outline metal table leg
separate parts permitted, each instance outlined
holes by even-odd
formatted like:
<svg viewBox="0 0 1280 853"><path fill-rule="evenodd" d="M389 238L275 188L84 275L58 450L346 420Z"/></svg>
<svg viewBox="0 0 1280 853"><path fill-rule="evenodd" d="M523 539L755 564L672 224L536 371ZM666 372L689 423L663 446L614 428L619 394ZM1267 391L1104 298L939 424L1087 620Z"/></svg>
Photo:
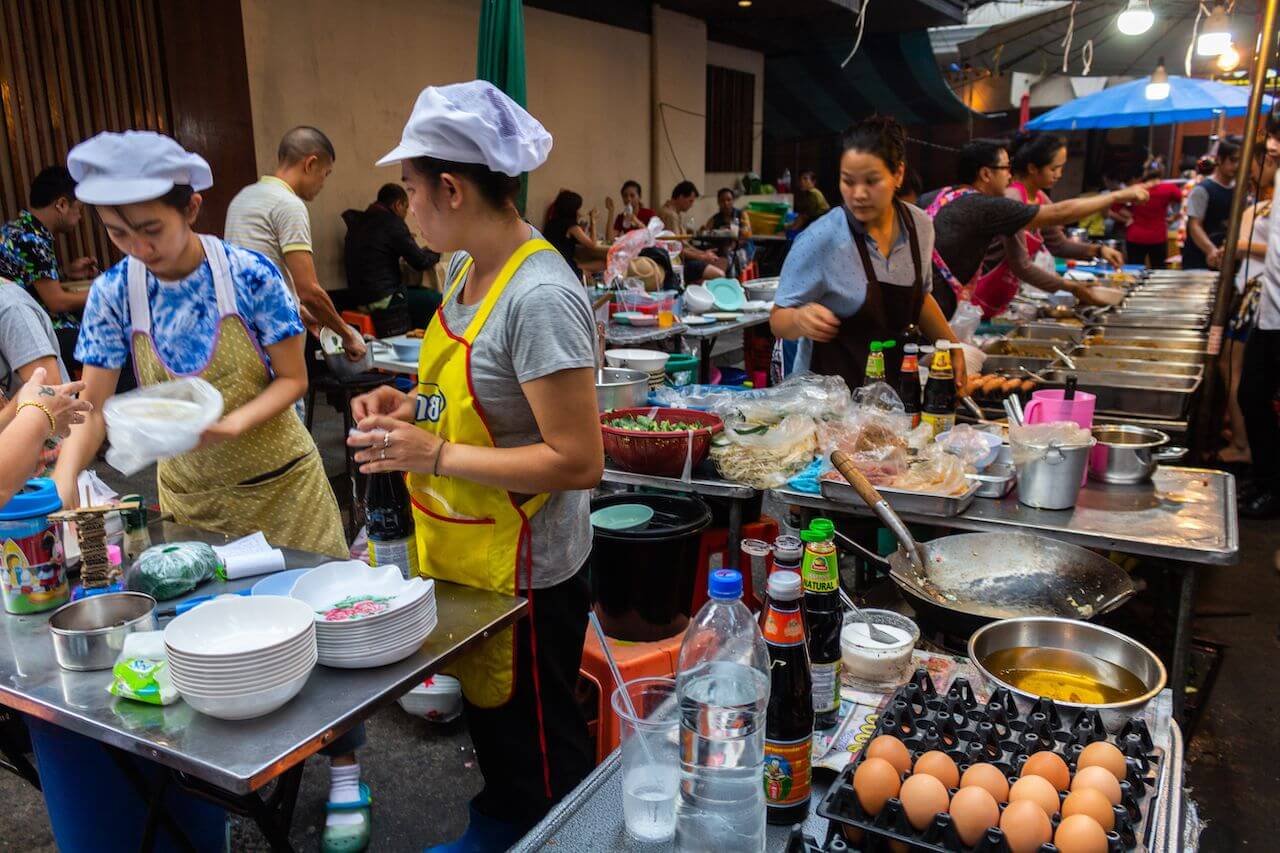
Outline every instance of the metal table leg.
<svg viewBox="0 0 1280 853"><path fill-rule="evenodd" d="M24 739L24 735L15 734L15 730L20 730L25 726L16 713L0 707L0 768L7 770L26 781L37 790L42 790L38 772L27 759L20 741Z"/></svg>
<svg viewBox="0 0 1280 853"><path fill-rule="evenodd" d="M169 779L167 773L153 784L128 754L115 748L103 745L107 753L124 775L134 791L148 802L147 814L140 846L141 853L147 853L154 849L159 829L163 827L179 849L193 853L197 850L183 830L165 808L164 795Z"/></svg>
<svg viewBox="0 0 1280 853"><path fill-rule="evenodd" d="M270 795L264 797L256 793L241 795L232 794L189 776L173 772L173 778L183 789L223 807L229 811L252 819L259 828L275 853L292 853L293 848L288 838L302 778L304 763L298 763L279 776Z"/></svg>
<svg viewBox="0 0 1280 853"><path fill-rule="evenodd" d="M1187 669L1190 657L1190 644L1193 631L1193 623L1192 612L1194 603L1196 582L1196 571L1195 566L1183 563L1175 563L1173 569L1181 573L1175 629L1171 671L1169 675L1169 685L1172 692L1172 708L1173 716L1180 724L1184 722L1184 712L1187 678Z"/></svg>

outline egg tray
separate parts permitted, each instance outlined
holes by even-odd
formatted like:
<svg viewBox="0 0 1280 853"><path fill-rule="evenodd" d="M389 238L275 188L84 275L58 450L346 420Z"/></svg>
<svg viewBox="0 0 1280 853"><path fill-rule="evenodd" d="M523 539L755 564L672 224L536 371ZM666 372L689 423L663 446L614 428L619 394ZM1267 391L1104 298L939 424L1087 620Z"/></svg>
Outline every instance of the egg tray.
<svg viewBox="0 0 1280 853"><path fill-rule="evenodd" d="M985 705L979 703L966 677L956 678L944 696L938 692L926 669L920 668L895 693L878 719L875 735L888 734L900 737L914 761L925 752L938 749L954 759L962 774L970 764L987 762L1001 769L1013 784L1029 754L1049 748L1063 758L1074 776L1077 755L1087 744L1106 739L1126 755L1127 777L1121 784L1122 803L1114 807L1116 826L1108 835L1108 853L1144 853L1148 820L1163 750L1155 746L1144 720L1130 719L1117 736L1108 735L1098 710L1062 710L1050 699L1040 698L1026 715L1020 712L1009 689L997 688ZM870 853L888 849L891 842L903 843L908 849L960 853L1010 853L1001 830L993 827L971 848L962 843L949 814L938 814L923 831L916 831L908 821L900 800L892 797L875 817L865 813L853 790L851 778L865 756L865 750L841 772L815 811L830 822L827 841L842 835L842 824L867 833L859 848ZM1058 853L1058 847L1046 842L1037 853ZM1055 833L1061 816L1050 819Z"/></svg>

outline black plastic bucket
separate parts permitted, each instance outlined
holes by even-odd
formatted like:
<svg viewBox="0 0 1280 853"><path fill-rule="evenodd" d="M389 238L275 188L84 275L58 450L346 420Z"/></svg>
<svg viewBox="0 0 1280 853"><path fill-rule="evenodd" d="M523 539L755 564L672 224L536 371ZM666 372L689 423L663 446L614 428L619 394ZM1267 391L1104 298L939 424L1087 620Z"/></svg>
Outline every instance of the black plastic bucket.
<svg viewBox="0 0 1280 853"><path fill-rule="evenodd" d="M642 504L654 510L653 518L643 528L621 531L594 528L590 575L593 605L607 634L619 640L650 643L682 632L689 621L700 546L700 534L711 522L711 512L706 503L696 496L631 493L593 499L592 511L620 504Z"/></svg>

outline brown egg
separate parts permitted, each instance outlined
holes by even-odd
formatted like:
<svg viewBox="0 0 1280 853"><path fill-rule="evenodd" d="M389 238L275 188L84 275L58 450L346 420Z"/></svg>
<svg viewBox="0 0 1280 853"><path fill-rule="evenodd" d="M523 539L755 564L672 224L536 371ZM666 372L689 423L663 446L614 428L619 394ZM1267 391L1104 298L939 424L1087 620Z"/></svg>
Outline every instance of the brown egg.
<svg viewBox="0 0 1280 853"><path fill-rule="evenodd" d="M1105 768L1098 766L1091 766L1078 771L1070 786L1073 792L1085 788L1095 788L1103 793L1113 806L1120 804L1122 795L1120 784L1115 777Z"/></svg>
<svg viewBox="0 0 1280 853"><path fill-rule="evenodd" d="M1010 788L1009 799L1010 804L1025 800L1035 803L1051 818L1058 813L1060 804L1058 793L1051 782L1041 776L1021 776Z"/></svg>
<svg viewBox="0 0 1280 853"><path fill-rule="evenodd" d="M910 776L903 782L899 795L908 820L915 829L924 830L933 820L936 814L948 811L949 797L947 789L940 780L928 774L921 773Z"/></svg>
<svg viewBox="0 0 1280 853"><path fill-rule="evenodd" d="M973 846L980 840L988 828L998 825L1000 820L1000 812L997 802L986 789L978 786L960 789L952 798L949 810L959 837L966 846Z"/></svg>
<svg viewBox="0 0 1280 853"><path fill-rule="evenodd" d="M910 753L901 740L891 735L880 735L872 740L866 748L866 756L882 758L891 764L901 773L909 773L912 768Z"/></svg>
<svg viewBox="0 0 1280 853"><path fill-rule="evenodd" d="M1123 781L1128 773L1124 754L1114 745L1105 741L1097 741L1086 746L1080 754L1077 760L1077 771L1090 766L1102 766L1113 774L1118 781Z"/></svg>
<svg viewBox="0 0 1280 853"><path fill-rule="evenodd" d="M1108 847L1105 831L1096 821L1084 814L1078 814L1064 819L1059 825L1054 837L1054 843L1061 853L1107 853Z"/></svg>
<svg viewBox="0 0 1280 853"><path fill-rule="evenodd" d="M1040 776L1048 780L1059 791L1066 791L1070 783L1070 773L1064 760L1055 753L1046 750L1032 754L1023 765L1020 775L1024 777L1030 775Z"/></svg>
<svg viewBox="0 0 1280 853"><path fill-rule="evenodd" d="M1004 803L1008 801L1009 786L1008 780L998 768L988 763L980 763L971 766L965 771L960 780L960 787L978 786L986 789L998 803Z"/></svg>
<svg viewBox="0 0 1280 853"><path fill-rule="evenodd" d="M1112 809L1112 805L1104 793L1096 788L1085 787L1068 794L1062 805L1062 814L1064 818L1068 817L1074 814L1083 814L1092 818L1106 831L1113 830L1115 823L1115 818Z"/></svg>
<svg viewBox="0 0 1280 853"><path fill-rule="evenodd" d="M858 799L863 808L868 814L873 816L879 813L888 799L897 796L900 790L901 782L899 772L887 761L880 758L866 758L858 767L853 776L853 788Z"/></svg>
<svg viewBox="0 0 1280 853"><path fill-rule="evenodd" d="M890 841L889 846L891 853L908 853L909 849L908 845L899 841Z"/></svg>
<svg viewBox="0 0 1280 853"><path fill-rule="evenodd" d="M841 829L845 840L859 847L864 839L864 833L862 829L841 823Z"/></svg>
<svg viewBox="0 0 1280 853"><path fill-rule="evenodd" d="M1003 832L1011 853L1035 853L1043 843L1051 841L1053 834L1051 822L1043 810L1032 799L1011 802L1001 815L1000 827Z"/></svg>
<svg viewBox="0 0 1280 853"><path fill-rule="evenodd" d="M957 787L959 783L959 771L955 762L943 752L936 750L923 753L916 761L914 768L914 773L922 773L936 777L949 789Z"/></svg>

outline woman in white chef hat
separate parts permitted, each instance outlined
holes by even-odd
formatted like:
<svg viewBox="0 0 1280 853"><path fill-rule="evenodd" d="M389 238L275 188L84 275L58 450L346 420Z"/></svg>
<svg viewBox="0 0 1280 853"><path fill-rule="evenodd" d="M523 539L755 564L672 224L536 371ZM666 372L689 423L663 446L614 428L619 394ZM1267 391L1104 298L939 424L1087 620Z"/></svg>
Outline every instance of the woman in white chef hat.
<svg viewBox="0 0 1280 853"><path fill-rule="evenodd" d="M131 352L140 387L188 376L200 376L222 392L224 415L204 432L198 448L158 463L157 486L161 507L179 522L236 536L262 531L272 545L344 557L348 554L338 509L314 442L292 409L305 390L304 328L280 274L263 256L192 230L201 202L200 192L213 184L208 163L167 136L152 132L102 133L72 148L67 159L79 200L94 206L113 243L127 256L95 279L85 311L76 357L83 362L84 397L94 405L86 423L73 429L54 472L63 503L75 505L77 474L93 459L104 437L102 405L113 392L122 366Z"/></svg>
<svg viewBox="0 0 1280 853"><path fill-rule="evenodd" d="M467 836L442 850L504 850L589 772L593 763L585 722L573 696L587 621L589 591L584 569L591 547L589 492L602 477L603 455L594 386L594 319L583 288L559 253L522 218L515 205L521 174L541 166L553 140L540 123L493 85L474 81L422 90L404 129L401 143L378 163L399 163L413 213L430 249L454 254L447 276L446 295L422 342L416 393L403 394L388 386L352 401L361 434L349 439L363 472L408 471L421 571L431 577L529 598L529 616L464 657L453 670L462 681L468 719L486 788L473 800Z"/></svg>

